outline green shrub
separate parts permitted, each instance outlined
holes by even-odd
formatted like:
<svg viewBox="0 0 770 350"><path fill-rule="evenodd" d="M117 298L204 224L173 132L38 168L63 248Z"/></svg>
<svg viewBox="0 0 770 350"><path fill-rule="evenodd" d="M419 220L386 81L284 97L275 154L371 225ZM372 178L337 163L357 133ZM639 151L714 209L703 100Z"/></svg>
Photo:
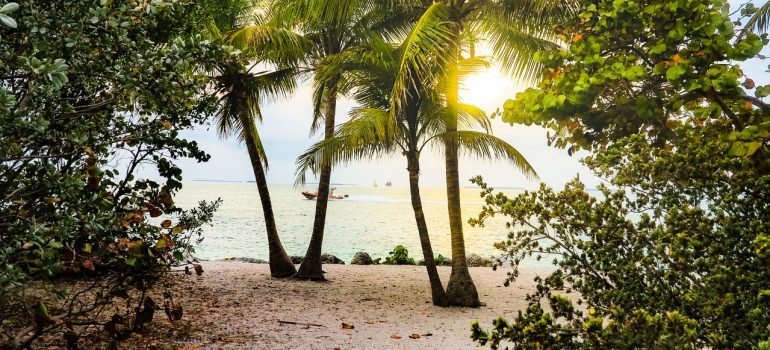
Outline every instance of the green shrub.
<svg viewBox="0 0 770 350"><path fill-rule="evenodd" d="M181 138L179 133L205 121L216 106L217 98L208 94L209 79L204 73L215 61L232 56L230 49L203 39L199 29L191 30L201 13L194 3L171 1L137 2L132 6L122 1L50 0L42 7L32 1L21 1L12 14L15 26L5 17L0 28L0 154L0 320L0 343L15 348L29 347L46 332L68 331L68 339L84 339L93 328L109 330L111 342L126 335L116 329L139 330L144 322L134 321L137 314L147 314L156 306L146 292L174 266L186 263L192 247L200 238L201 227L210 221L218 203L202 203L192 211L179 209L172 198L182 187L181 169L174 162L185 157L202 163L210 157L194 142ZM91 279L93 283L83 286L74 281L57 290L36 290L34 299L27 294L29 285L42 286L62 276ZM103 310L115 297L128 299L120 314L105 315ZM143 167L157 174L156 180L137 179L137 170Z"/></svg>
<svg viewBox="0 0 770 350"><path fill-rule="evenodd" d="M437 266L440 266L451 265L451 263L449 263L448 259L443 256L440 254L435 258L435 262Z"/></svg>
<svg viewBox="0 0 770 350"><path fill-rule="evenodd" d="M510 322L495 319L491 332L474 323L472 338L494 348L505 342L517 349L747 349L765 348L770 335L770 176L770 106L760 99L770 93L769 86L756 86L736 62L758 55L768 38L748 33L736 41L735 19L724 1L619 0L582 2L581 16L559 28L570 44L568 49L537 55L545 67L540 84L506 103L503 120L512 123L535 123L552 129L547 140L571 153L582 148L591 152L584 162L598 177L609 182L593 193L576 179L557 192L546 186L510 198L489 188L477 177L486 205L475 225L496 214L507 217L508 239L497 244L513 265L507 284L516 280L520 263L531 257L550 260L557 270L536 280L537 290L526 298L531 305ZM739 12L748 16L757 8L749 5Z"/></svg>
<svg viewBox="0 0 770 350"><path fill-rule="evenodd" d="M402 245L397 245L394 249L389 252L389 256L386 257L383 264L390 265L415 265L415 259L408 257L408 250Z"/></svg>

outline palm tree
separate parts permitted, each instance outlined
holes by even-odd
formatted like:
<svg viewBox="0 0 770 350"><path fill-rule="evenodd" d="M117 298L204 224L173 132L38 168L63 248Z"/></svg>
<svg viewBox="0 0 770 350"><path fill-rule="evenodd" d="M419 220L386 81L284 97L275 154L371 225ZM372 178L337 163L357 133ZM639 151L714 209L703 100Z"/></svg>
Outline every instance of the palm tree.
<svg viewBox="0 0 770 350"><path fill-rule="evenodd" d="M441 100L441 94L436 92L439 62L424 58L433 56L424 48L432 48L426 42L445 39L447 34L433 24L442 17L435 12L418 23L402 45L396 49L384 42L373 42L368 54L353 58L345 64L352 74L351 85L355 87L354 97L363 106L352 111L350 120L337 129L333 137L317 143L298 159L298 181L303 183L306 170L316 172L331 164L347 163L351 161L389 155L399 152L406 157L410 188L411 201L431 288L433 304L440 306L448 306L449 302L436 268L419 188L420 158L422 151L428 144L435 143L442 144L445 139L454 139L464 149L473 154L487 158L496 157L507 159L527 174L534 175L534 171L521 154L513 147L490 134L491 125L486 115L476 107L460 103L460 122L462 126L480 126L485 132L463 130L446 133L447 109Z"/></svg>
<svg viewBox="0 0 770 350"><path fill-rule="evenodd" d="M337 0L269 0L264 9L265 17L269 19L268 25L277 28L293 30L298 38L306 44L305 56L301 61L306 64L305 73L313 74L314 92L314 117L310 133L319 130L323 121L324 140L334 136L337 97L348 91L348 73L337 64L346 56L359 53L368 40L379 35L396 35L404 31L406 18L396 5L399 1ZM312 235L307 251L296 277L318 280L324 279L321 267L321 255L332 167L329 163L320 169L318 194ZM260 33L259 28L247 27L235 34L249 42L253 42L252 37L254 33Z"/></svg>
<svg viewBox="0 0 770 350"><path fill-rule="evenodd" d="M205 0L200 3L205 10L201 13L203 33L209 40L227 43L242 50L241 53L232 52L228 59L218 62L210 74L220 101L218 108L214 116L219 136L226 137L235 134L246 145L256 182L265 221L269 251L269 263L271 275L275 277L287 277L296 274L296 268L282 246L278 233L265 173L268 167L268 161L255 122L262 119L260 104L267 99L283 96L291 92L295 87L296 66L291 65L305 50L304 43L289 31L263 26L254 26L259 29L251 33L252 46L244 44L244 38L232 34L239 32L239 24L243 17L253 11L253 2L249 0ZM284 67L273 71L254 71L254 67L261 65L266 66L271 64Z"/></svg>
<svg viewBox="0 0 770 350"><path fill-rule="evenodd" d="M466 62L475 60L476 43L485 40L494 54L492 58L508 73L516 77L531 79L538 71L539 64L530 57L537 51L559 48L552 33L551 24L567 17L577 9L577 1L570 0L437 0L431 6L442 6L448 14L447 21L436 24L449 27L453 41L439 43L443 49L441 56L448 60L444 84L445 103L449 111L445 132L450 133L456 132L460 113L459 86L462 75L460 66ZM466 259L460 201L460 187L458 161L459 139L446 137L444 146L445 156L447 193L452 251L452 271L447 289L451 305L476 307L480 305L478 294L469 272Z"/></svg>
<svg viewBox="0 0 770 350"><path fill-rule="evenodd" d="M235 134L246 144L253 170L263 210L269 248L269 262L271 275L275 277L287 277L296 274L296 268L282 246L277 230L265 174L265 170L268 166L267 158L256 126L255 119L261 120L260 102L267 97L285 94L294 89L294 81L295 69L289 68L281 69L270 72L265 71L254 73L240 62L233 61L221 64L218 68L215 77L217 91L220 96L220 106L215 115L218 133L223 137Z"/></svg>

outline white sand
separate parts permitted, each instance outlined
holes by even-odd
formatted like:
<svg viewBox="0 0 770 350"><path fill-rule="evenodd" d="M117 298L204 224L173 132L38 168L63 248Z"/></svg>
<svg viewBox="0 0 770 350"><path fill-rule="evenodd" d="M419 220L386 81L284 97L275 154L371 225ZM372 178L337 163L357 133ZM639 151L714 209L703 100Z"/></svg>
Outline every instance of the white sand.
<svg viewBox="0 0 770 350"><path fill-rule="evenodd" d="M492 320L498 316L514 317L517 311L526 307L525 295L534 290L533 277L538 274L545 276L547 270L523 270L518 282L510 287L503 287L507 269L471 268L471 273L484 306L477 308L442 308L431 305L427 275L423 266L358 266L324 265L328 282L317 282L270 278L268 265L237 262L203 262L204 276L179 276L177 299L184 302L186 320L199 330L190 341L183 343L182 349L466 349L478 347L469 337L471 320L477 320L486 328L490 328ZM450 267L439 267L442 283L447 284ZM322 325L281 324L278 320ZM355 329L342 329L342 322L353 325ZM410 334L420 334L420 339L409 339Z"/></svg>

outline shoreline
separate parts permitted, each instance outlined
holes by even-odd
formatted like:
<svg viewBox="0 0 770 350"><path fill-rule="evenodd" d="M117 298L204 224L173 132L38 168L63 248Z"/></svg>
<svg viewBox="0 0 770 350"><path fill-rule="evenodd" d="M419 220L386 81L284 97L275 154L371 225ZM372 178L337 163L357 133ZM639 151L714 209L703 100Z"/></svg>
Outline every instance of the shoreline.
<svg viewBox="0 0 770 350"><path fill-rule="evenodd" d="M442 308L431 305L429 286L424 267L407 265L324 265L327 282L317 282L292 279L277 279L270 277L268 265L231 261L202 261L203 276L175 275L175 299L184 305L184 322L197 331L186 340L177 342L186 349L465 349L478 347L469 339L471 321L476 320L486 329L491 328L493 319L502 316L511 319L527 306L525 295L534 291L533 277L546 274L551 270L538 268L521 269L519 279L509 287L502 286L510 268L470 267L483 306L478 308ZM438 268L443 284L447 283L451 268L444 266ZM353 329L343 329L342 323L352 325ZM420 338L410 338L414 334Z"/></svg>

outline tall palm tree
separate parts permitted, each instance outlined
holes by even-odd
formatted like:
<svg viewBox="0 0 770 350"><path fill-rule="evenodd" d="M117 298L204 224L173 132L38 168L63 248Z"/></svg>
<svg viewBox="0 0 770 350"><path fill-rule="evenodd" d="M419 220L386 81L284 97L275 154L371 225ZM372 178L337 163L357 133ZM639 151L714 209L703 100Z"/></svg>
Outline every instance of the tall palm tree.
<svg viewBox="0 0 770 350"><path fill-rule="evenodd" d="M430 6L442 6L448 14L447 21L437 24L450 28L453 40L448 43L440 43L443 49L442 57L448 60L444 84L445 103L449 110L445 131L451 133L457 130L457 121L460 113L459 88L462 75L460 65L469 60L474 60L477 42L486 41L493 53L492 59L502 66L504 71L516 77L530 79L537 73L539 64L530 57L540 50L558 49L558 44L552 34L552 23L557 23L577 10L577 1L573 0L437 0ZM480 305L478 294L467 267L461 211L458 161L459 139L447 138L444 145L448 207L452 250L452 271L447 289L451 305L476 307Z"/></svg>
<svg viewBox="0 0 770 350"><path fill-rule="evenodd" d="M480 126L484 132L466 130L447 132L445 124L447 109L436 90L438 61L424 59L431 56L425 41L442 40L449 34L425 21L425 17L423 22L418 23L402 45L396 49L384 42L373 42L368 53L362 56L353 57L346 64L352 76L351 83L356 89L353 96L363 106L352 111L350 120L338 128L333 137L317 143L298 159L298 181L303 183L306 170L317 172L325 166L392 154L399 152L406 157L410 188L411 201L432 293L433 304L440 306L449 306L449 301L440 280L435 263L419 188L420 156L424 148L431 143L442 144L442 140L453 139L464 149L475 155L488 158L495 157L507 159L527 174L534 175L532 168L520 153L510 145L490 134L491 125L486 115L477 107L459 104L461 126ZM442 19L434 12L429 22Z"/></svg>
<svg viewBox="0 0 770 350"><path fill-rule="evenodd" d="M266 2L263 12L269 20L268 25L278 28L293 30L307 45L305 55L301 61L307 66L305 72L313 74L314 92L314 118L310 133L317 131L323 123L324 139L333 137L335 126L336 108L338 96L348 91L348 81L347 72L338 65L342 57L361 52L367 41L380 35L397 35L405 30L405 18L397 5L401 1L335 0L274 0ZM320 169L318 194L312 235L307 251L296 277L319 280L324 279L321 267L321 256L332 168L329 164ZM235 35L250 41L253 34L261 31L248 26Z"/></svg>
<svg viewBox="0 0 770 350"><path fill-rule="evenodd" d="M241 49L240 53L233 52L229 59L219 62L210 74L220 99L219 107L214 116L219 135L223 137L235 135L246 145L258 189L265 222L269 252L269 263L271 275L275 277L287 277L295 274L297 270L283 247L278 234L265 172L268 167L268 161L255 122L262 119L260 104L268 99L288 95L295 87L296 66L292 65L305 49L304 42L298 40L294 34L285 30L263 26L256 26L257 30L251 32L250 45L246 45L243 37L232 35L239 32L239 25L242 19L254 9L253 0L202 0L201 5L204 10L201 14L203 33L209 40L223 42ZM257 65L284 67L273 71L253 71Z"/></svg>
<svg viewBox="0 0 770 350"><path fill-rule="evenodd" d="M288 93L294 88L296 69L289 68L281 69L270 72L264 71L254 73L240 61L222 62L214 77L220 97L220 106L215 115L218 133L224 137L237 133L240 140L246 144L257 186L265 220L269 250L269 263L271 275L275 277L287 277L296 274L296 268L282 246L277 229L266 179L265 170L268 166L267 158L257 129L255 120L261 120L260 102L269 97Z"/></svg>

